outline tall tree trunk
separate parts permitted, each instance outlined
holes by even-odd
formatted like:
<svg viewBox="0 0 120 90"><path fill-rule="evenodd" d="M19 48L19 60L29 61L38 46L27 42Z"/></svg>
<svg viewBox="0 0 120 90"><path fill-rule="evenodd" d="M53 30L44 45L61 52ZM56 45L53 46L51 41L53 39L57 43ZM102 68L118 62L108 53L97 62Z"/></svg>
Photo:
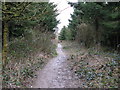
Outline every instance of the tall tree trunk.
<svg viewBox="0 0 120 90"><path fill-rule="evenodd" d="M98 32L99 26L98 19L96 17L95 22L95 27L96 37L95 35L96 40L96 44L100 43L99 42L99 30Z"/></svg>
<svg viewBox="0 0 120 90"><path fill-rule="evenodd" d="M119 44L119 36L118 35L116 36L117 42L117 49L116 47L117 51L118 51L120 47Z"/></svg>
<svg viewBox="0 0 120 90"><path fill-rule="evenodd" d="M6 22L4 22L3 37L3 44L2 57L3 65L7 64L6 63L8 50L8 23Z"/></svg>
<svg viewBox="0 0 120 90"><path fill-rule="evenodd" d="M99 24L99 20L96 16L95 21L95 33L96 31L95 39L95 43L97 47L97 50L101 49L100 48L100 43L101 45L100 41L100 37Z"/></svg>

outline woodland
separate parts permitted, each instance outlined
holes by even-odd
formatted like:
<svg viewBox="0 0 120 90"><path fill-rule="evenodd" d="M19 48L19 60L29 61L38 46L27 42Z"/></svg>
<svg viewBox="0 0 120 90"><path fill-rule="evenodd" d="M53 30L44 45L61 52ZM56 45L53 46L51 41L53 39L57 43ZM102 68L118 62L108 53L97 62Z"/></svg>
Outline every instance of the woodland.
<svg viewBox="0 0 120 90"><path fill-rule="evenodd" d="M69 5L74 8L74 12L71 16L71 19L69 21L69 25L63 27L59 35L59 40L55 41L56 39L55 31L60 21L55 18L59 15L57 8L56 10L57 5L49 2L10 2L1 2L2 10L2 19L1 17L2 25L2 64L3 70L2 74L3 80L2 85L3 83L3 88L24 88L29 87L32 83L32 78L36 77L35 72L36 71L43 68L49 60L48 59L58 56L56 49L58 43L63 43L63 49L65 50L72 49L77 48L77 52L73 52L75 53L71 55L70 54L67 60L72 63L69 64L74 72L78 75L79 79L84 79L86 88L92 87L101 88L118 88L118 82L119 84L118 76L119 72L118 67L120 59L120 2L107 2L109 3L101 2L89 2L84 3L82 2L74 3L68 2ZM95 63L96 66L89 66L89 62L92 62L92 60L97 60L103 63L103 61L107 61L103 64L97 64L97 61ZM82 50L85 51L86 52L82 52Z"/></svg>
<svg viewBox="0 0 120 90"><path fill-rule="evenodd" d="M51 42L51 39L55 37L55 36L54 32L56 27L59 22L56 18L58 14L56 9L54 8L57 6L52 4L54 3L45 2L41 3L29 2L2 2L2 46L2 55L3 75L3 86L7 86L9 87L13 86L14 87L17 85L21 85L20 81L25 81L23 80L27 77L33 77L33 71L41 65L38 65L43 63L43 62L41 58L38 58L34 55L37 55L37 53L43 53L46 57L49 53L50 56L54 56L56 55L56 51L55 50L56 46Z"/></svg>

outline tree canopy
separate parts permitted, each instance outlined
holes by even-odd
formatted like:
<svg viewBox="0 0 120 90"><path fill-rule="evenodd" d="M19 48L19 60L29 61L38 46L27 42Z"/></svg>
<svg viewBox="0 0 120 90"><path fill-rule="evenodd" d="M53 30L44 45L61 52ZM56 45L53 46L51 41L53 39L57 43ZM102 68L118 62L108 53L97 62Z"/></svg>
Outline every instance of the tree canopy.
<svg viewBox="0 0 120 90"><path fill-rule="evenodd" d="M74 12L72 16L71 14L72 20L68 20L70 21L70 25L69 23L68 28L71 32L71 38L75 39L76 40L80 43L83 43L88 46L91 46L90 42L92 42L92 46L94 44L99 44L105 46L113 47L115 49L118 47L116 46L120 44L120 11L120 2L110 2L107 4L103 2L89 2L85 3L79 2L77 3L69 3L73 8L74 6ZM87 35L84 35L85 34Z"/></svg>
<svg viewBox="0 0 120 90"><path fill-rule="evenodd" d="M7 55L9 45L8 44L9 40L11 40L11 38L16 39L13 37L20 37L20 36L24 37L26 35L25 33L30 31L31 28L34 31L36 31L44 33L49 32L53 33L55 31L54 28L56 28L59 22L56 18L58 14L57 12L56 5L52 4L54 3L44 2L37 3L33 2L2 2L2 13L3 31L3 64L5 60L4 60Z"/></svg>

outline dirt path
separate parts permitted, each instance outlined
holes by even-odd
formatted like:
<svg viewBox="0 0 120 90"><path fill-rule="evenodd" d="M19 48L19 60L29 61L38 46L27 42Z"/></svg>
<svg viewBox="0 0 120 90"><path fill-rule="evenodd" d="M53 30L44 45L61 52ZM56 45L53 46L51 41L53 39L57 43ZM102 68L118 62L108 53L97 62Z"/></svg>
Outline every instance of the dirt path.
<svg viewBox="0 0 120 90"><path fill-rule="evenodd" d="M77 77L71 72L67 63L67 59L68 55L67 57L66 53L63 52L61 44L58 44L57 50L58 56L50 60L46 66L41 70L38 73L38 77L36 81L34 83L32 87L35 88L73 88L82 87L80 86L81 84Z"/></svg>

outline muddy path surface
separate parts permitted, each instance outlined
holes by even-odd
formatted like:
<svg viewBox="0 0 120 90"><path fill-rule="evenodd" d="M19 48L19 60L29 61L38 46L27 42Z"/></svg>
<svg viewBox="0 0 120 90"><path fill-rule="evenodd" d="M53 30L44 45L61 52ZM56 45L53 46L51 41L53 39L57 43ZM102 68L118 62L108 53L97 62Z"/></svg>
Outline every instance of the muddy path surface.
<svg viewBox="0 0 120 90"><path fill-rule="evenodd" d="M62 47L63 46L59 43L58 42L57 50L58 56L50 60L49 61L47 64L42 70L38 71L38 75L37 73L38 76L36 80L33 84L32 88L76 88L81 87L80 84L81 86L81 82L79 81L77 76L72 73L72 71L70 71L69 65L67 61L68 56L67 54L63 52Z"/></svg>

